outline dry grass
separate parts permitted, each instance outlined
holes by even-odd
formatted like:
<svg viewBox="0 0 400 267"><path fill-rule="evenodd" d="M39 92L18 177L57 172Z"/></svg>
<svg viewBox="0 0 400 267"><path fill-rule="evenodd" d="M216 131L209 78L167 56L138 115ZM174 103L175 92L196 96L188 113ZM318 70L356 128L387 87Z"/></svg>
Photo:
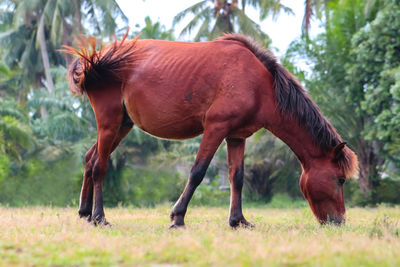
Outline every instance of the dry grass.
<svg viewBox="0 0 400 267"><path fill-rule="evenodd" d="M26 208L0 208L0 266L32 266L133 266L295 266L400 266L400 208L350 209L347 214L348 221L345 227L326 226L321 227L316 223L309 209L281 210L277 209L247 208L245 214L249 220L256 224L256 228L233 230L228 227L227 220L228 210L224 208L193 207L189 209L186 230L168 230L169 222L168 218L170 207L160 206L153 209L138 209L118 208L105 210L107 217L112 223L113 227L95 227L77 218L76 209L40 207Z"/></svg>

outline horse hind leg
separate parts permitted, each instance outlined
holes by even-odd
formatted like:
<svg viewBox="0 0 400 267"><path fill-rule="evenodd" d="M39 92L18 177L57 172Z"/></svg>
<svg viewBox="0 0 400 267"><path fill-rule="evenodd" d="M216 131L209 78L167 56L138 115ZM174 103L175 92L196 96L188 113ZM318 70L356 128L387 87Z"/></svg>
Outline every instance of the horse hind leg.
<svg viewBox="0 0 400 267"><path fill-rule="evenodd" d="M79 209L78 213L81 218L87 218L88 221L91 221L93 201L93 188L92 171L92 167L95 160L97 147L97 141L88 151L85 156L85 169L83 177L82 187L81 189Z"/></svg>
<svg viewBox="0 0 400 267"><path fill-rule="evenodd" d="M85 168L81 190L79 210L78 213L81 218L86 218L90 222L92 217L93 199L93 179L92 175L93 171L93 166L96 161L98 157L97 148L97 141L88 151L85 156ZM122 122L119 131L113 144L112 151L113 152L120 142L129 132L133 128L133 123L130 119L126 113L124 113L123 121Z"/></svg>
<svg viewBox="0 0 400 267"><path fill-rule="evenodd" d="M108 165L108 160L110 155L115 149L123 138L127 135L134 125L124 109L122 108L112 111L117 115L112 117L112 120L102 121L98 127L98 139L94 146L89 150L85 158L85 173L81 193L81 203L79 211L81 217L85 216L89 218L89 222L91 218L95 224L107 224L104 214L102 192L102 187L104 178ZM93 197L94 198L93 217L92 215Z"/></svg>

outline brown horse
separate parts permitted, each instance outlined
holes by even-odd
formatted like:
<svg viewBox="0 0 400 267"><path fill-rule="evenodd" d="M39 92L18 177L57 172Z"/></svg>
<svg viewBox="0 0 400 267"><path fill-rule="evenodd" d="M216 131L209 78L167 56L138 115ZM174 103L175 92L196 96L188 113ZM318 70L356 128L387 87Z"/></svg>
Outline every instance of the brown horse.
<svg viewBox="0 0 400 267"><path fill-rule="evenodd" d="M80 43L80 51L67 47L68 52L80 55L69 67L69 76L71 91L76 94L86 94L95 113L98 129L97 141L87 153L85 159L85 169L80 200L79 215L100 224L106 222L103 208L102 187L109 156L135 124L147 133L161 138L174 139L185 139L204 134L186 187L171 211L172 227L183 226L188 204L195 190L202 180L213 156L222 141L226 139L231 189L229 224L233 227L240 225L250 226L243 215L241 200L244 173L243 164L245 140L259 129L266 128L288 145L298 157L302 167L300 187L319 223L333 222L339 224L345 221L345 211L343 188L344 181L357 171L357 157L345 144L302 87L289 72L281 66L270 52L261 48L242 35L228 34L215 41L198 43L178 42L155 40L136 40L126 41L126 36L120 41L96 52L96 39L87 39Z"/></svg>

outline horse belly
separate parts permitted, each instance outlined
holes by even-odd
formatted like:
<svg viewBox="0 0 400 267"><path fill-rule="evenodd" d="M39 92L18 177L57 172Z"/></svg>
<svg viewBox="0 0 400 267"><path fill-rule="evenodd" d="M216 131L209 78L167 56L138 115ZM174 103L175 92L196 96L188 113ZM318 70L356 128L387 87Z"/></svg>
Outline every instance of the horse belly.
<svg viewBox="0 0 400 267"><path fill-rule="evenodd" d="M200 135L203 131L203 127L202 122L205 112L199 109L199 107L190 105L184 101L177 102L176 99L161 98L157 91L143 89L145 90L132 90L124 100L127 112L130 117L135 124L144 131L156 137L168 139L176 139L178 140L190 138Z"/></svg>
<svg viewBox="0 0 400 267"><path fill-rule="evenodd" d="M139 126L142 130L154 136L165 139L180 140L191 138L195 137L199 135L203 132L203 127L201 123L195 118L188 117L184 120L178 120L166 122L161 120L159 122L155 119L150 123L146 123Z"/></svg>

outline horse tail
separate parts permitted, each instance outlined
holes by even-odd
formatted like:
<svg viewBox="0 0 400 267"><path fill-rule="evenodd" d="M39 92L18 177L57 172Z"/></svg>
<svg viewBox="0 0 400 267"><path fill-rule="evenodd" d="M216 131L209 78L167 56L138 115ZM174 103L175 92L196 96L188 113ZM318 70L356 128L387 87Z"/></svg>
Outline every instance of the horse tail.
<svg viewBox="0 0 400 267"><path fill-rule="evenodd" d="M126 41L128 30L127 31L120 42L116 40L113 44L103 49L101 44L96 37L83 37L78 41L79 50L69 46L62 46L65 48L60 51L79 56L69 66L67 75L71 92L80 96L100 84L109 83L122 82L124 78L124 74L136 64L137 60L137 54L136 43L138 36L134 39L130 41ZM99 50L95 49L100 46Z"/></svg>

